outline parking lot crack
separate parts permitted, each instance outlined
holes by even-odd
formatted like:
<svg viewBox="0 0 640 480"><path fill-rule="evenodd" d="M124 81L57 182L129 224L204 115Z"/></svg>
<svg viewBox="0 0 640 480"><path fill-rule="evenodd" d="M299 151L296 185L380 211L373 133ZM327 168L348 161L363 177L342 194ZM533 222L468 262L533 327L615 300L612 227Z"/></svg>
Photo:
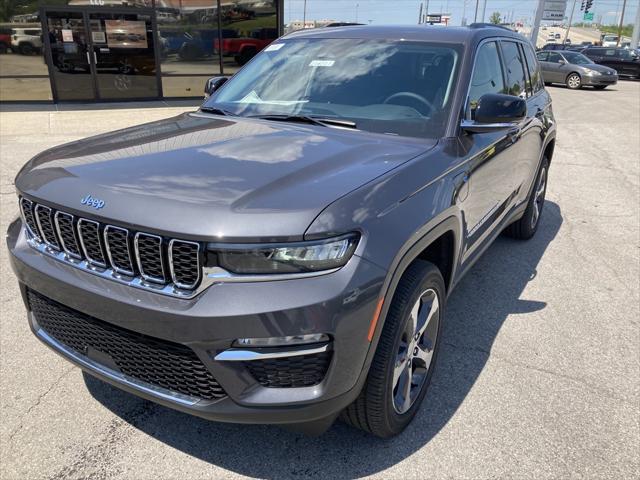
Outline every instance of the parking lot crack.
<svg viewBox="0 0 640 480"><path fill-rule="evenodd" d="M60 375L58 377L46 390L37 397L35 402L29 406L25 412L21 415L17 426L9 435L7 440L12 441L14 437L23 427L23 419L29 417L32 411L40 405L44 398L58 386L63 379L65 377L72 371L76 368L74 365L71 365Z"/></svg>

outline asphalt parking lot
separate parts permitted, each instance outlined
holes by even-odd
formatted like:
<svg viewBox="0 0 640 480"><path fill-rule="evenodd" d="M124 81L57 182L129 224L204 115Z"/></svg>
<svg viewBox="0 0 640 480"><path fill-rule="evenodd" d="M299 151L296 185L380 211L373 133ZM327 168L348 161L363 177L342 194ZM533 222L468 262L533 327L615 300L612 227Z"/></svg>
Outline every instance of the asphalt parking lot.
<svg viewBox="0 0 640 480"><path fill-rule="evenodd" d="M551 166L547 201L537 237L526 243L500 237L451 295L439 363L422 410L404 434L390 441L373 438L339 423L321 438L309 438L273 427L210 423L146 402L84 375L41 344L28 329L24 308L3 245L0 252L2 316L0 322L0 475L2 479L117 478L350 478L368 476L383 478L638 478L640 474L640 286L640 82L625 81L603 92L550 87L559 128L556 152ZM100 132L171 115L192 108L187 106L134 109L133 103L124 109L41 108L0 112L1 228L5 230L18 211L12 180L22 164L44 148Z"/></svg>

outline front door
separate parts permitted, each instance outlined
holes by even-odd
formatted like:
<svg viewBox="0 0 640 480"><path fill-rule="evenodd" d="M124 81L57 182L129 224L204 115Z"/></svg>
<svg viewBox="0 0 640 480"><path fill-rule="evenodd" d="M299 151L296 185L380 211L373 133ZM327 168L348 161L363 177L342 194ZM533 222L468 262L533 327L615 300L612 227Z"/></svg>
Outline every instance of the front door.
<svg viewBox="0 0 640 480"><path fill-rule="evenodd" d="M157 66L151 12L140 9L115 10L57 9L44 11L43 22L47 34L45 39L54 99L60 101L149 99L159 97L159 72Z"/></svg>

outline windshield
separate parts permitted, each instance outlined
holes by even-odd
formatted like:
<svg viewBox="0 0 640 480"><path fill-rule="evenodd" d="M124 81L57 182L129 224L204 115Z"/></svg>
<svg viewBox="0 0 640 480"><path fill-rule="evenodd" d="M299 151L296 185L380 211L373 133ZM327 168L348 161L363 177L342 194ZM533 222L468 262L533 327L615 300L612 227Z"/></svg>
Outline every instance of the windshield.
<svg viewBox="0 0 640 480"><path fill-rule="evenodd" d="M563 54L566 59L570 64L583 65L593 64L593 61L581 53L564 51Z"/></svg>
<svg viewBox="0 0 640 480"><path fill-rule="evenodd" d="M452 99L461 46L456 45L416 42L396 42L356 39L290 39L271 44L208 100L202 107L216 108L230 114L245 116L301 116L346 121L360 130L406 136L423 137L439 137L443 135ZM339 127L335 121L332 127Z"/></svg>
<svg viewBox="0 0 640 480"><path fill-rule="evenodd" d="M607 35L603 37L603 41L617 41L618 37L614 35Z"/></svg>

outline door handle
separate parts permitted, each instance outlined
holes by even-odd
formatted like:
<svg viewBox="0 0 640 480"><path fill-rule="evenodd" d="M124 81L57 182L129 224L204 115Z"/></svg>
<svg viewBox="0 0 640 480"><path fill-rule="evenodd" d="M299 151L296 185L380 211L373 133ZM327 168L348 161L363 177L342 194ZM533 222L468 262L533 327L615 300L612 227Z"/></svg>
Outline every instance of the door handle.
<svg viewBox="0 0 640 480"><path fill-rule="evenodd" d="M90 65L91 61L90 60L90 56L88 50L86 53L87 60L87 64Z"/></svg>

